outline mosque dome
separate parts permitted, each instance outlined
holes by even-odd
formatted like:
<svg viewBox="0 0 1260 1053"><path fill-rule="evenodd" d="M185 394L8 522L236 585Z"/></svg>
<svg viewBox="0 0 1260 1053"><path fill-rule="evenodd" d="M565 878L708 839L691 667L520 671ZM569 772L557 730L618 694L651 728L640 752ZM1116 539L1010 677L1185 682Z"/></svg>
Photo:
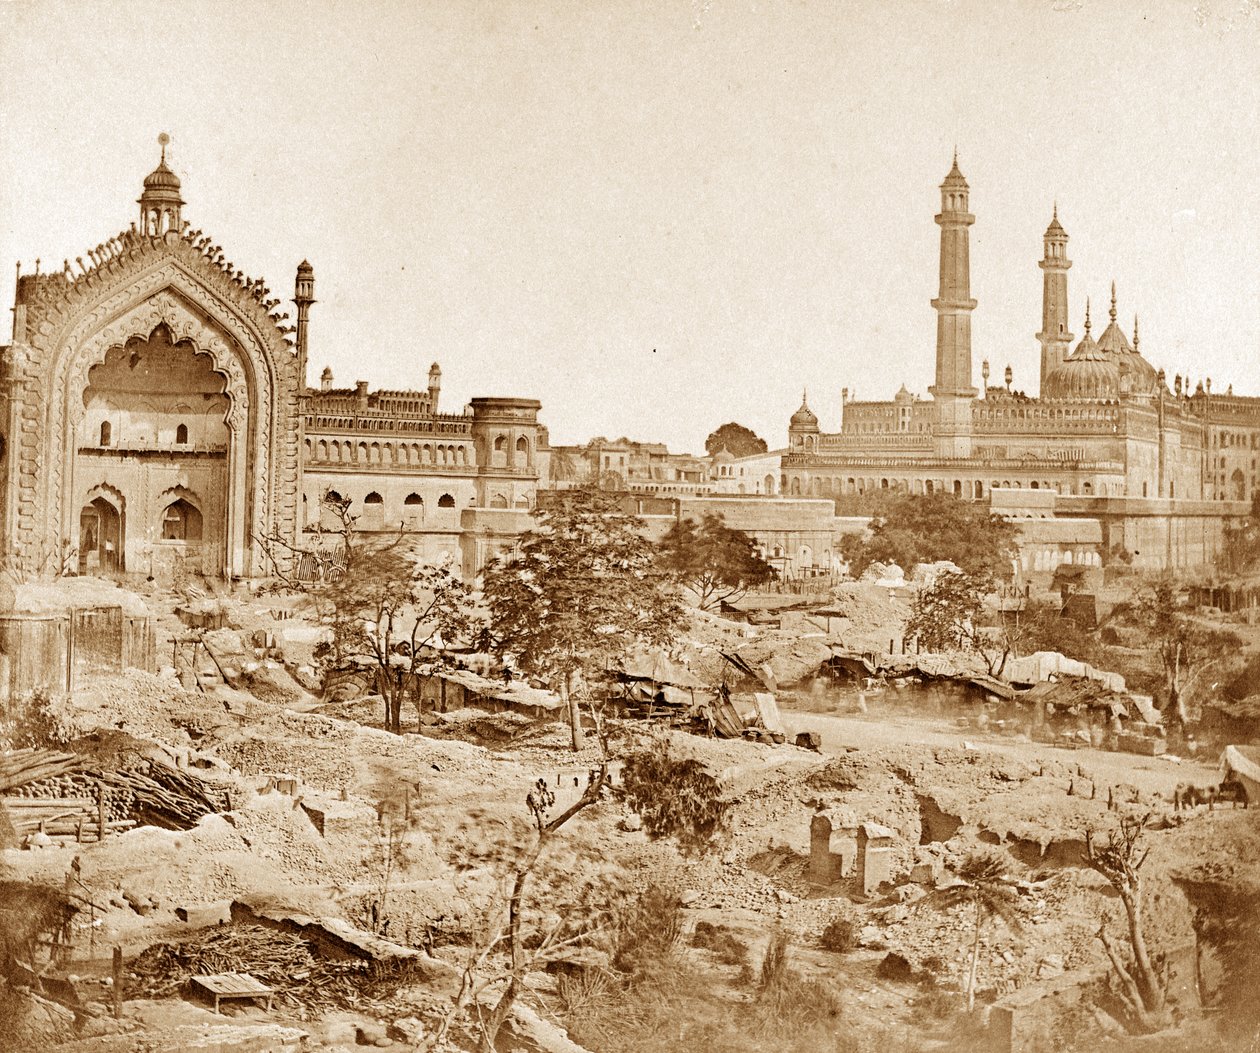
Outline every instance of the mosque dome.
<svg viewBox="0 0 1260 1053"><path fill-rule="evenodd" d="M1108 325L1097 342L1098 349L1107 355L1116 368L1121 379L1121 390L1127 394L1148 395L1156 393L1161 385L1158 372L1139 352L1137 323L1135 318L1134 342L1132 344L1117 323L1116 293L1113 281Z"/></svg>
<svg viewBox="0 0 1260 1053"><path fill-rule="evenodd" d="M1099 401L1114 400L1118 397L1120 389L1120 373L1116 367L1088 336L1072 355L1052 371L1046 378L1046 397L1054 399Z"/></svg>
<svg viewBox="0 0 1260 1053"><path fill-rule="evenodd" d="M145 191L160 190L168 190L179 191L181 186L180 181L176 175L167 165L163 157L158 166L144 179L144 187Z"/></svg>
<svg viewBox="0 0 1260 1053"><path fill-rule="evenodd" d="M818 424L818 418L808 406L807 398L804 394L801 406L793 415L790 420L791 427L797 429L812 429L817 430Z"/></svg>
<svg viewBox="0 0 1260 1053"><path fill-rule="evenodd" d="M1118 399L1120 391L1120 371L1112 356L1105 352L1091 336L1089 317L1087 306L1085 334L1073 353L1047 375L1044 387L1044 398L1070 400L1105 401Z"/></svg>

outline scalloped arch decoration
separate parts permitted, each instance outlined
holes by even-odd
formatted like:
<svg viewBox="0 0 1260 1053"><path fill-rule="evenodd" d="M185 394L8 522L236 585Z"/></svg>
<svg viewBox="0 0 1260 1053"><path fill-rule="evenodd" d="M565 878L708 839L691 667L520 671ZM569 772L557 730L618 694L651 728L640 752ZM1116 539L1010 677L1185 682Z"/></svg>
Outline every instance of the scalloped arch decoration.
<svg viewBox="0 0 1260 1053"><path fill-rule="evenodd" d="M229 405L226 421L229 429L228 521L224 571L233 576L256 574L260 561L250 539L277 531L276 466L283 458L284 405L280 388L289 380L276 352L250 320L170 258L120 289L103 294L94 304L83 307L58 327L45 320L34 339L51 381L45 407L42 449L45 466L41 496L61 538L75 537L78 511L73 495L81 486L72 476L76 462L76 427L83 413L82 394L90 367L103 360L108 349L134 338L147 339L159 325L166 325L174 342L189 341L196 353L209 355L215 370L224 376Z"/></svg>

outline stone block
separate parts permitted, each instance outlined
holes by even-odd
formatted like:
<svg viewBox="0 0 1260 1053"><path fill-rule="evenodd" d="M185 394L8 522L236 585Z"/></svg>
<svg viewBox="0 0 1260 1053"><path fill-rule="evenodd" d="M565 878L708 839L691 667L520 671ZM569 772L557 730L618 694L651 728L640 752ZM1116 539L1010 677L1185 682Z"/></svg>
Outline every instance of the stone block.
<svg viewBox="0 0 1260 1053"><path fill-rule="evenodd" d="M178 919L193 928L203 928L229 923L231 919L231 899L226 899L202 904L187 904L175 907L175 913Z"/></svg>

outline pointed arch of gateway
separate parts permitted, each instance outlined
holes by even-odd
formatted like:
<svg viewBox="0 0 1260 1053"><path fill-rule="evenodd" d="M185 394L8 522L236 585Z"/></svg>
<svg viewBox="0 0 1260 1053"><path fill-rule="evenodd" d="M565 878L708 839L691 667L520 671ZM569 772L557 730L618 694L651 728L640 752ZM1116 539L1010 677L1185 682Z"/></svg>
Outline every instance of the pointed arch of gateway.
<svg viewBox="0 0 1260 1053"><path fill-rule="evenodd" d="M24 562L35 563L46 553L79 546L86 494L101 482L102 464L85 446L83 431L90 371L134 343L151 344L160 333L167 343L206 365L222 379L224 442L178 451L184 461L164 483L202 492L222 486L222 497L208 519L201 571L236 578L264 572L260 538L291 533L298 487L299 430L296 355L264 309L185 240L173 232L148 244L118 275L98 271L77 282L33 320L22 414L36 422L34 441L25 443L17 467L24 483L8 516L10 543ZM141 569L141 553L161 537L159 522L137 523L133 511L118 568ZM217 456L222 460L218 478L197 469L196 459ZM131 509L152 507L152 492L129 493ZM111 421L113 450L126 440L117 421ZM128 451L138 458L164 456L160 442L155 449ZM132 478L124 486L145 491L147 480ZM189 392L171 391L182 406Z"/></svg>

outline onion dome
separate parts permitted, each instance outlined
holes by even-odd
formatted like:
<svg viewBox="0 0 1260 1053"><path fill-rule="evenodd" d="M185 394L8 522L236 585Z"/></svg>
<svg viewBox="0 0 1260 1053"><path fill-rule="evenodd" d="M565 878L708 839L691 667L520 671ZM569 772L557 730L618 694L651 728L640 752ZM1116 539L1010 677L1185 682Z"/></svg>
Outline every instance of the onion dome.
<svg viewBox="0 0 1260 1053"><path fill-rule="evenodd" d="M1087 304L1085 335L1073 353L1046 376L1044 398L1080 401L1112 401L1118 398L1120 390L1120 372L1111 355L1102 350L1090 333L1089 309Z"/></svg>
<svg viewBox="0 0 1260 1053"><path fill-rule="evenodd" d="M171 138L165 133L161 133L158 138L161 152L158 166L144 178L143 186L146 193L157 192L163 196L178 198L181 185L179 178L166 164L165 152Z"/></svg>
<svg viewBox="0 0 1260 1053"><path fill-rule="evenodd" d="M1110 356L1118 371L1122 381L1121 391L1138 395L1148 395L1157 392L1161 386L1156 368L1141 356L1137 348L1138 333L1135 319L1135 343L1131 343L1117 323L1116 290L1113 281L1108 325L1098 342L1098 348Z"/></svg>
<svg viewBox="0 0 1260 1053"><path fill-rule="evenodd" d="M143 191L138 201L140 208L140 230L147 235L160 235L172 230L177 232L182 229L180 208L184 203L180 195L180 180L166 164L165 152L171 138L164 132L157 138L162 151L159 164L144 180Z"/></svg>
<svg viewBox="0 0 1260 1053"><path fill-rule="evenodd" d="M167 166L163 154L163 158L155 169L144 178L144 191L167 190L178 192L181 186L180 181L174 172Z"/></svg>
<svg viewBox="0 0 1260 1053"><path fill-rule="evenodd" d="M801 430L818 430L818 418L807 405L807 393L803 393L802 406L791 416L790 423L792 429Z"/></svg>

